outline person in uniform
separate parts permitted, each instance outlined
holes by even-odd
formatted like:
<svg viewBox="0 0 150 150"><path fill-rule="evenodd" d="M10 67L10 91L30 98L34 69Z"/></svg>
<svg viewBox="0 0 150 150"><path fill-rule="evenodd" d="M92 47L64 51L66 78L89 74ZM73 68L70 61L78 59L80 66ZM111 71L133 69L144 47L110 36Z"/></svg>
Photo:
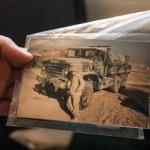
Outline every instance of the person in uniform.
<svg viewBox="0 0 150 150"><path fill-rule="evenodd" d="M67 101L67 106L71 113L72 113L74 120L77 120L79 116L79 106L80 100L82 93L85 83L85 80L84 82L83 78L78 70L77 66L73 66L72 68L71 66L71 69L69 73L70 73L70 77L68 83L69 96L69 97Z"/></svg>

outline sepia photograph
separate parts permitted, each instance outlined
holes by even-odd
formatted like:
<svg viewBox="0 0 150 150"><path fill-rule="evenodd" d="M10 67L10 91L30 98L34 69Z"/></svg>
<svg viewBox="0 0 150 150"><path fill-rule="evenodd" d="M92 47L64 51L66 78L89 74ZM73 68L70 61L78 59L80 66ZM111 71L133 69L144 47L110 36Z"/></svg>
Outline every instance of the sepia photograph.
<svg viewBox="0 0 150 150"><path fill-rule="evenodd" d="M149 49L150 47L148 43L133 42L113 41L89 40L68 40L32 39L29 44L29 50L34 56L33 62L26 67L24 69L18 101L16 113L16 117L20 117L45 120L52 120L79 123L112 126L119 126L143 128L149 128L149 104L150 82L150 62L149 58L150 54Z"/></svg>

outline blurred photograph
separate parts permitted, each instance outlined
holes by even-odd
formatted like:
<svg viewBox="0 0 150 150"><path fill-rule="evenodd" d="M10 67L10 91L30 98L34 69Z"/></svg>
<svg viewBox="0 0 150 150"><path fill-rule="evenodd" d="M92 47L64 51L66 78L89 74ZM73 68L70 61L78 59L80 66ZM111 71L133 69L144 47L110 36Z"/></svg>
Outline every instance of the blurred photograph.
<svg viewBox="0 0 150 150"><path fill-rule="evenodd" d="M112 41L90 40L56 40L50 39L39 38L29 41L29 51L33 54L34 58L32 63L24 69L20 91L18 98L18 104L16 110L16 117L20 117L44 120L49 120L62 121L76 123L93 124L100 125L133 127L148 128L149 124L149 97L150 77L149 79L150 71L150 63L148 58L149 54L149 44L147 43L134 42Z"/></svg>

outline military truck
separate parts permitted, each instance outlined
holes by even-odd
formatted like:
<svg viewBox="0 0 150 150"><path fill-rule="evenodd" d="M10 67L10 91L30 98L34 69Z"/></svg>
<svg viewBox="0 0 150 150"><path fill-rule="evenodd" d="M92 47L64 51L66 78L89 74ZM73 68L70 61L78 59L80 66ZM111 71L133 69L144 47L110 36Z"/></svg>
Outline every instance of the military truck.
<svg viewBox="0 0 150 150"><path fill-rule="evenodd" d="M62 96L68 95L67 94L67 83L69 79L68 77L71 67L76 66L78 69L78 71L82 76L85 82L85 86L83 91L82 92L80 107L81 108L88 106L89 102L92 97L93 92L98 91L102 89L109 88L114 92L118 92L121 87L125 86L126 81L129 73L130 73L131 67L129 64L129 56L123 55L116 53L112 52L110 47L108 46L91 46L87 47L82 47L62 49L60 52L61 52L61 57L52 59L44 59L42 62L42 66L41 73L37 76L37 80L41 83L42 83L43 87L47 87L44 89L50 89L51 92L54 93L58 91L61 91Z"/></svg>

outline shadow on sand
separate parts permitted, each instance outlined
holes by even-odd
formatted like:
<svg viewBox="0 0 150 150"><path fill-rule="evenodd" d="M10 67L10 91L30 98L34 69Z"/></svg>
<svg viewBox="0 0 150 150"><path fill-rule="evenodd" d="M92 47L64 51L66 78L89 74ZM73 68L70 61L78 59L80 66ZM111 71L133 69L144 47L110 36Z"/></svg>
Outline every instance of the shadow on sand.
<svg viewBox="0 0 150 150"><path fill-rule="evenodd" d="M148 117L149 115L149 94L140 90L136 90L131 88L124 88L120 90L120 94L119 99L121 101L121 105L128 107L142 113ZM41 84L36 84L34 90L35 91L46 96L53 98L57 100L62 110L66 112L71 118L73 117L71 113L68 109L66 105L68 98L68 94L64 91L66 90L57 89L57 91L55 91L55 89L53 85L48 84L44 85L40 83ZM109 88L108 91L110 92Z"/></svg>
<svg viewBox="0 0 150 150"><path fill-rule="evenodd" d="M51 84L46 84L44 85L42 83L36 84L34 89L33 90L43 95L56 99L59 104L59 105L63 111L65 111L72 119L73 117L71 113L68 109L66 104L68 99L68 95L69 96L65 91L66 90L59 89L58 88L56 92L55 89L55 87Z"/></svg>
<svg viewBox="0 0 150 150"><path fill-rule="evenodd" d="M143 113L144 115L148 117L149 115L150 108L149 107L149 93L144 92L144 91L132 88L127 88L123 87L125 88L121 88L119 91L120 96L118 98L121 102L120 104L125 107L127 107L135 110L136 111ZM110 88L109 88L105 90L109 92L113 93L112 92Z"/></svg>
<svg viewBox="0 0 150 150"><path fill-rule="evenodd" d="M120 90L120 93L123 95L118 98L121 100L121 105L131 108L137 111L142 113L148 117L149 115L149 93L147 93L141 90L138 90L130 88L124 88Z"/></svg>

